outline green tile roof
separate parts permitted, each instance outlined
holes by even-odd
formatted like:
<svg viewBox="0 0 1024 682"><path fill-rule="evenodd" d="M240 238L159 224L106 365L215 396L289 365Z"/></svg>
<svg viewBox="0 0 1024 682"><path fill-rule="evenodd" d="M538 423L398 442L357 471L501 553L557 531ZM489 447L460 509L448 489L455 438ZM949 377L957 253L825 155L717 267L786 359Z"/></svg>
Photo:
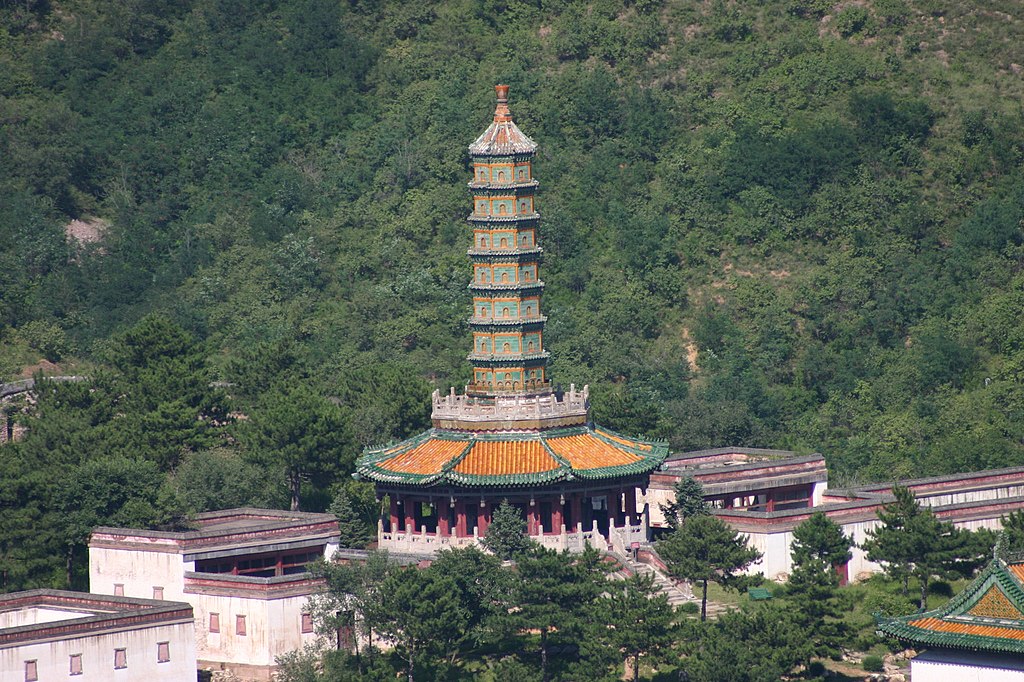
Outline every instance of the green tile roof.
<svg viewBox="0 0 1024 682"><path fill-rule="evenodd" d="M966 589L940 608L920 613L892 618L875 617L879 632L918 647L942 648L1001 653L1024 654L1024 586L1021 581L1024 571L1024 563L1009 564L1003 559L996 556Z"/></svg>

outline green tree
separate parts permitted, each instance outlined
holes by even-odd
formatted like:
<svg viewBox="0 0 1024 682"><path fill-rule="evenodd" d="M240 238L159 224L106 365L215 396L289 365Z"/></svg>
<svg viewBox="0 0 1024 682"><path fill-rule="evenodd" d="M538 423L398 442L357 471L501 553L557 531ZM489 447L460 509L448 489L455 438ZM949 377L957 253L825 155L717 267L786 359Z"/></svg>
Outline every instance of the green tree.
<svg viewBox="0 0 1024 682"><path fill-rule="evenodd" d="M674 577L691 581L699 581L702 585L701 620L706 620L707 589L709 582L714 582L728 589L735 589L745 583L740 573L760 559L762 554L748 545L747 540L716 516L695 516L678 529L657 543L657 549L667 565L669 573Z"/></svg>
<svg viewBox="0 0 1024 682"><path fill-rule="evenodd" d="M691 476L680 477L673 487L673 500L667 504L659 505L665 520L671 530L676 530L688 519L695 516L710 514L710 506L704 498L703 486Z"/></svg>
<svg viewBox="0 0 1024 682"><path fill-rule="evenodd" d="M673 631L674 613L666 595L655 586L652 574L637 574L629 578L620 586L610 589L608 606L613 635L611 639L615 647L626 655L627 661L632 660L632 678L635 682L639 679L641 659L657 661L674 641L675 635Z"/></svg>
<svg viewBox="0 0 1024 682"><path fill-rule="evenodd" d="M509 611L507 618L514 629L521 631L534 630L539 632L540 665L542 679L546 682L550 677L550 649L555 643L578 644L591 622L592 612L596 601L605 587L605 574L598 551L589 548L582 554L562 553L537 546L532 551L517 558L518 588L513 597L513 603L518 607Z"/></svg>
<svg viewBox="0 0 1024 682"><path fill-rule="evenodd" d="M925 609L929 581L934 576L970 575L987 553L985 545L991 540L987 534L977 535L961 530L937 518L931 509L922 507L908 488L894 485L893 492L895 499L877 512L881 525L868 531L868 538L863 545L869 559L884 564L884 570L892 577L902 579L904 596L909 592L909 577L916 577L920 586L919 607Z"/></svg>
<svg viewBox="0 0 1024 682"><path fill-rule="evenodd" d="M811 653L818 656L835 652L846 634L845 624L839 619L844 608L838 595L839 580L836 569L851 559L852 540L842 532L841 528L821 512L817 512L794 529L791 550L793 569L786 586L786 593L796 608L794 615L807 632L809 641L814 644Z"/></svg>
<svg viewBox="0 0 1024 682"><path fill-rule="evenodd" d="M852 539L844 534L841 527L829 518L823 512L817 511L793 530L793 539L790 549L793 562L798 566L816 560L834 568L844 565L852 559L851 547L854 545Z"/></svg>
<svg viewBox="0 0 1024 682"><path fill-rule="evenodd" d="M324 591L311 600L314 619L319 633L326 635L335 632L341 627L353 627L366 636L371 652L374 645L374 635L382 630L384 622L388 616L384 599L383 586L385 581L400 568L397 562L390 558L387 552L371 551L364 562L341 563L331 562L317 562L311 566L311 572L325 579Z"/></svg>
<svg viewBox="0 0 1024 682"><path fill-rule="evenodd" d="M518 508L510 504L507 500L503 500L493 512L491 522L488 526L481 544L503 560L513 559L530 550L535 544L527 534L527 525Z"/></svg>
<svg viewBox="0 0 1024 682"><path fill-rule="evenodd" d="M1002 528L1000 540L1000 550L1009 554L1024 553L1024 510L1019 510L1009 514L1001 519L1002 523Z"/></svg>
<svg viewBox="0 0 1024 682"><path fill-rule="evenodd" d="M453 581L456 586L460 602L468 614L466 633L468 640L478 645L487 642L491 642L509 634L504 627L503 617L513 605L512 598L515 589L513 573L503 567L499 558L481 551L473 545L462 549L448 549L439 551L431 565L431 569Z"/></svg>
<svg viewBox="0 0 1024 682"><path fill-rule="evenodd" d="M355 503L350 492L344 487L339 487L327 511L338 519L340 534L339 547L363 549L375 536L366 518L357 512Z"/></svg>
<svg viewBox="0 0 1024 682"><path fill-rule="evenodd" d="M345 413L341 408L316 393L302 382L291 385L279 386L263 395L247 420L239 425L238 433L241 439L248 447L249 456L258 464L278 471L286 483L292 510L298 510L303 483L309 481L315 490L323 491L335 480L353 471L356 448L351 438Z"/></svg>
<svg viewBox="0 0 1024 682"><path fill-rule="evenodd" d="M685 656L680 665L692 682L774 682L786 678L809 657L805 630L793 618L789 610L781 605L763 605L749 611L736 611L724 614L712 623L690 623L680 637L681 649Z"/></svg>
<svg viewBox="0 0 1024 682"><path fill-rule="evenodd" d="M422 570L412 567L393 571L381 585L381 611L383 615L379 624L380 632L394 642L396 651L406 663L407 681L413 682L415 665L419 657L433 653L452 654L467 637L470 615L459 598L457 586L452 579L432 570Z"/></svg>

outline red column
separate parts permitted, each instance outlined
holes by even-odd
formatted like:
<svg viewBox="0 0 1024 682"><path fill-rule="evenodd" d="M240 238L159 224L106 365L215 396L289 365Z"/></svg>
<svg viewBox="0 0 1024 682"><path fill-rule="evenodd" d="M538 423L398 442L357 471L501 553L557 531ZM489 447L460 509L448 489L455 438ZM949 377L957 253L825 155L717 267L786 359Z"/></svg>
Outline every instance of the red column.
<svg viewBox="0 0 1024 682"><path fill-rule="evenodd" d="M624 526L625 516L625 512L623 508L623 489L619 488L613 495L614 503L614 510L615 526L620 527Z"/></svg>
<svg viewBox="0 0 1024 682"><path fill-rule="evenodd" d="M392 494L389 498L389 521L390 531L394 533L398 532L398 524L397 499Z"/></svg>
<svg viewBox="0 0 1024 682"><path fill-rule="evenodd" d="M415 502L409 498L405 498L403 501L406 531L414 533L420 530L416 527L415 514Z"/></svg>
<svg viewBox="0 0 1024 682"><path fill-rule="evenodd" d="M538 528L539 524L538 513L536 502L534 505L527 508L527 529L528 535L533 536L541 534Z"/></svg>
<svg viewBox="0 0 1024 682"><path fill-rule="evenodd" d="M450 535L449 520L449 506L442 503L437 505L437 533L438 537L447 537Z"/></svg>
<svg viewBox="0 0 1024 682"><path fill-rule="evenodd" d="M561 526L563 522L563 518L562 503L558 500L554 500L552 503L552 532L556 534L561 533Z"/></svg>
<svg viewBox="0 0 1024 682"><path fill-rule="evenodd" d="M573 528L568 530L574 531L582 522L582 493L574 493L571 497L571 512Z"/></svg>
<svg viewBox="0 0 1024 682"><path fill-rule="evenodd" d="M486 532L488 525L488 509L485 503L483 506L477 506L477 523L478 535L482 537Z"/></svg>
<svg viewBox="0 0 1024 682"><path fill-rule="evenodd" d="M774 491L768 490L766 496L766 512L774 512L775 498Z"/></svg>
<svg viewBox="0 0 1024 682"><path fill-rule="evenodd" d="M467 535L466 505L464 501L460 500L456 502L456 517L455 536L460 538L468 536Z"/></svg>

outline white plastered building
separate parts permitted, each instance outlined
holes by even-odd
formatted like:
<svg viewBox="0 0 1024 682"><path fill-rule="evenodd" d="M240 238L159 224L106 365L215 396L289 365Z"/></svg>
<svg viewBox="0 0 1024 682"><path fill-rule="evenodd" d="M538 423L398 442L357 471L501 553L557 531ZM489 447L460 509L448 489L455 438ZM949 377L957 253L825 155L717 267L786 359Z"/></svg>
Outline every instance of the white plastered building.
<svg viewBox="0 0 1024 682"><path fill-rule="evenodd" d="M227 672L242 680L270 680L276 668L275 657L302 647L316 638L307 600L321 589L322 582L307 572L307 564L317 559L330 559L338 548L338 523L333 515L246 508L204 513L195 517L196 531L168 532L103 527L95 529L90 540L90 589L93 593L185 601L194 608L196 648L199 668Z"/></svg>
<svg viewBox="0 0 1024 682"><path fill-rule="evenodd" d="M196 678L196 648L192 607L188 603L96 595L56 590L34 590L0 595L0 680L6 682L68 680L75 682L194 682Z"/></svg>

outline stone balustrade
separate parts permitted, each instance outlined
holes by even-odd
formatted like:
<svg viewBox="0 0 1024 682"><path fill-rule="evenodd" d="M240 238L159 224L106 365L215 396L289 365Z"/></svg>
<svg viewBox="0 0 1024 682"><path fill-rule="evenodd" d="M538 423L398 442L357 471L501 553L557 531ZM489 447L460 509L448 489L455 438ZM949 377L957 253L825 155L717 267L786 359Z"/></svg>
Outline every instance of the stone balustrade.
<svg viewBox="0 0 1024 682"><path fill-rule="evenodd" d="M432 397L433 410L432 419L436 421L479 422L513 421L571 418L575 417L585 419L589 408L589 388L585 385L582 390L577 390L574 383L568 391L559 396L554 394L535 396L498 396L492 399L483 400L469 396L456 394L454 387L446 396L435 390Z"/></svg>

